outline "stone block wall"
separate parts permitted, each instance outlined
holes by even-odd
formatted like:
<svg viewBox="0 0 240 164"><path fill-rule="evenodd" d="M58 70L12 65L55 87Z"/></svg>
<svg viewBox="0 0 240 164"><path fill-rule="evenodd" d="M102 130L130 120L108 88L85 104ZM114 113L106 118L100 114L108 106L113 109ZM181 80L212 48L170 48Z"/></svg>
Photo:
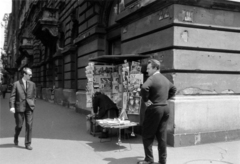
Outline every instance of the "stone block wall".
<svg viewBox="0 0 240 164"><path fill-rule="evenodd" d="M81 0L75 1L68 0L54 3L55 7L60 6L59 15L59 20L64 37L59 59L59 61L53 61L58 72L55 78L57 87L54 93L54 102L74 109L78 112L83 113L90 113L91 109L86 108L86 87L87 79L85 75L85 68L90 58L108 54L109 39L120 38L121 46L121 54L134 54L149 55L161 61L161 71L178 89L176 98L170 101L171 113L168 129L168 144L174 146L184 146L223 141L227 141L240 139L239 130L239 96L240 90L239 83L240 59L239 55L240 51L239 40L240 36L239 32L240 20L240 5L236 3L223 1L209 1L205 0L193 1L185 0L179 1L171 0L167 1L163 0L125 0L125 6L114 6L111 1L104 1L98 2ZM48 62L48 66L43 60L47 52L43 44L36 41L33 44L38 47L34 50L36 65L34 72L39 75L33 79L38 79L38 96L47 101L52 101L51 85L53 84L51 80L51 74L47 74L46 70L54 68ZM142 107L140 117L133 119L143 121L145 108ZM111 13L118 13L118 15L106 16ZM147 60L143 60L141 64L146 65ZM73 36L77 27L77 35ZM115 17L116 21L108 19ZM43 3L52 3L49 0ZM108 27L109 24L113 26Z"/></svg>
<svg viewBox="0 0 240 164"><path fill-rule="evenodd" d="M240 92L238 84L239 82L239 47L238 41L239 35L239 22L238 18L240 13L231 11L232 10L215 9L208 7L215 4L206 1L187 5L187 4L182 5L181 2L172 3L161 5L161 1L153 3L156 7L152 7L152 11L148 11L147 6L144 11L143 7L126 11L118 17L118 21L122 24L122 52L125 54L137 53L151 55L155 58L161 61L161 71L178 89L176 98L170 101L171 113L168 128L168 144L174 146L185 146L224 141L239 140L240 125L238 121L239 117L239 97L237 96ZM139 13L142 11L138 18L133 15ZM145 109L141 107L141 113L143 114ZM143 60L143 64L146 64L147 60ZM223 121L226 117L228 121Z"/></svg>

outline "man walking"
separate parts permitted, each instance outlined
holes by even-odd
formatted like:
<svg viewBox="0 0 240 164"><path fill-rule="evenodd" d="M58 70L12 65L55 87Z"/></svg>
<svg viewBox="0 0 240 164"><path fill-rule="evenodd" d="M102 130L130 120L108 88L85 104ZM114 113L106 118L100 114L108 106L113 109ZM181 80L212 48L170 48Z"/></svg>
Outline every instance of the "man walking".
<svg viewBox="0 0 240 164"><path fill-rule="evenodd" d="M167 151L166 150L166 136L167 122L169 118L169 108L167 100L175 95L176 89L170 81L160 73L160 62L154 59L148 61L147 70L149 77L146 82L142 86L141 93L143 101L144 101L147 108L145 112L145 115L142 128L142 136L144 149L145 153L145 157L144 161L139 161L138 164L149 164L154 163L152 148L153 142L156 135L158 143L159 164L166 164Z"/></svg>
<svg viewBox="0 0 240 164"><path fill-rule="evenodd" d="M32 134L33 114L33 113L35 106L36 92L36 88L35 83L31 82L30 79L32 76L32 70L29 68L23 68L23 78L17 81L13 84L13 87L11 92L9 104L10 104L10 111L14 114L16 125L15 129L14 142L15 145L18 145L18 137L21 131L24 120L25 118L26 123L25 144L26 149L31 150L32 150L31 144Z"/></svg>

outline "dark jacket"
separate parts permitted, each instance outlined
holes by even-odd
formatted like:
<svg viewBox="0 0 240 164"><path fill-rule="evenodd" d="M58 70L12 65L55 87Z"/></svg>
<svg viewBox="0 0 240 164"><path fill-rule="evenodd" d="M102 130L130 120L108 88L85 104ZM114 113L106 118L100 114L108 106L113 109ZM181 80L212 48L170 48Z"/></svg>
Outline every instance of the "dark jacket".
<svg viewBox="0 0 240 164"><path fill-rule="evenodd" d="M98 117L101 118L105 117L109 109L110 110L114 110L112 111L118 112L118 109L115 103L107 96L106 95L99 92L96 92L93 97L93 110L95 114L98 113Z"/></svg>
<svg viewBox="0 0 240 164"><path fill-rule="evenodd" d="M27 103L31 109L34 110L35 106L36 92L36 88L35 83L31 82L32 81L27 81L27 91L25 88L22 79L18 81L16 81L13 85L13 86L10 97L9 104L10 108L15 108L16 112L23 112L27 109L26 108Z"/></svg>
<svg viewBox="0 0 240 164"><path fill-rule="evenodd" d="M149 100L154 104L165 105L167 104L167 100L174 96L176 91L176 89L174 85L164 76L160 73L157 73L157 74L150 76L147 80L142 86L141 95L144 102L146 102Z"/></svg>

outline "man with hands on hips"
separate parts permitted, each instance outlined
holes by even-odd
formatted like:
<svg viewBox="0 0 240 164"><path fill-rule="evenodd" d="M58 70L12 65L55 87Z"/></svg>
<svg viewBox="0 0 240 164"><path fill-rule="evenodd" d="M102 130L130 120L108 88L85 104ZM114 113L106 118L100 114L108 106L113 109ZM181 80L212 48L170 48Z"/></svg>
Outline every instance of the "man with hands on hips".
<svg viewBox="0 0 240 164"><path fill-rule="evenodd" d="M14 83L13 86L9 100L10 112L14 113L15 120L16 124L15 131L14 139L14 143L17 147L18 143L18 137L21 131L23 124L25 118L25 122L26 120L25 145L26 149L31 150L32 150L31 144L32 136L33 113L35 107L36 95L36 87L35 83L31 82L30 79L32 76L32 70L29 68L23 68L22 72L23 76L22 79L19 80Z"/></svg>
<svg viewBox="0 0 240 164"><path fill-rule="evenodd" d="M147 107L144 118L142 128L142 137L145 155L144 161L139 161L138 164L150 164L154 163L152 147L155 136L158 142L158 146L159 164L166 164L167 153L166 146L166 136L167 122L169 118L169 108L167 100L171 98L175 95L176 89L174 85L164 76L160 72L160 62L154 59L150 59L147 66L147 71L149 76L145 83L142 86L141 93L142 99Z"/></svg>

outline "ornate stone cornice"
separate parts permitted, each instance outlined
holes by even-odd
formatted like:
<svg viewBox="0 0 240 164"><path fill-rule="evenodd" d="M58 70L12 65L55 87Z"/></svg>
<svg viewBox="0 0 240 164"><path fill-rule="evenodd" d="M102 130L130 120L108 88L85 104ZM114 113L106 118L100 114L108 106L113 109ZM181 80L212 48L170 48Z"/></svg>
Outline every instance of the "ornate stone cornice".
<svg viewBox="0 0 240 164"><path fill-rule="evenodd" d="M21 62L25 57L30 58L33 56L33 39L31 38L26 37L22 37L22 42L20 46L19 47L19 52L21 54L17 57L16 61L18 64L21 63Z"/></svg>
<svg viewBox="0 0 240 164"><path fill-rule="evenodd" d="M61 53L62 55L66 55L72 52L76 51L76 45L72 44L73 45L70 45L64 48L62 52Z"/></svg>
<svg viewBox="0 0 240 164"><path fill-rule="evenodd" d="M58 13L58 9L50 8L46 7L41 10L36 18L36 24L32 31L33 35L35 35L36 39L37 39L41 40L43 44L56 44L57 39L58 35L58 31L59 21L58 22L59 17ZM51 40L51 42L48 41Z"/></svg>
<svg viewBox="0 0 240 164"><path fill-rule="evenodd" d="M145 1L137 0L133 2L135 3L129 3L129 5L126 5L124 9L121 13L117 16L116 21L122 23L120 24L124 24L140 18L143 17L160 10L170 5L177 4L200 7L215 9L227 10L231 11L235 11L239 12L240 10L240 4L236 2L229 1L215 0L166 0L151 0Z"/></svg>
<svg viewBox="0 0 240 164"><path fill-rule="evenodd" d="M59 50L53 55L53 59L57 59L62 58L62 54L60 50Z"/></svg>

